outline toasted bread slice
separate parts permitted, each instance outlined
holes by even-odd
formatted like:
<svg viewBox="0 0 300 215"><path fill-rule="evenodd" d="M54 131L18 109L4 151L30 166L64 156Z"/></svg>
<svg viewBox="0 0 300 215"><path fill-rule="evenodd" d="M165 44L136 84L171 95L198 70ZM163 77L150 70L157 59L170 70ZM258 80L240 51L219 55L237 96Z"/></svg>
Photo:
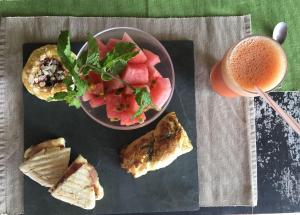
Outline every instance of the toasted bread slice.
<svg viewBox="0 0 300 215"><path fill-rule="evenodd" d="M33 145L25 151L24 155L24 159L28 159L43 149L48 148L57 147L64 148L65 146L65 139L63 138L56 138L58 139L54 139L48 140L36 145Z"/></svg>
<svg viewBox="0 0 300 215"><path fill-rule="evenodd" d="M70 154L71 148L64 148L64 138L59 138L59 139L47 141L44 142L35 146L30 147L25 153L24 158L25 156L25 161L20 165L19 169L26 175L35 181L43 186L47 187L51 187L57 183L68 167L68 165L70 158Z"/></svg>
<svg viewBox="0 0 300 215"><path fill-rule="evenodd" d="M103 188L100 186L98 175L94 167L90 164L80 154L77 159L73 162L65 173L55 186L50 189L51 194L53 197L73 205L80 207L84 209L93 209L95 206L95 201L103 198L104 194Z"/></svg>
<svg viewBox="0 0 300 215"><path fill-rule="evenodd" d="M125 169L130 173L136 178L146 174L147 172L163 168L169 165L178 157L183 154L190 152L193 148L193 147L188 137L186 132L179 122L174 112L168 114L159 122L154 130L149 132L143 136L134 141L121 151L121 167Z"/></svg>

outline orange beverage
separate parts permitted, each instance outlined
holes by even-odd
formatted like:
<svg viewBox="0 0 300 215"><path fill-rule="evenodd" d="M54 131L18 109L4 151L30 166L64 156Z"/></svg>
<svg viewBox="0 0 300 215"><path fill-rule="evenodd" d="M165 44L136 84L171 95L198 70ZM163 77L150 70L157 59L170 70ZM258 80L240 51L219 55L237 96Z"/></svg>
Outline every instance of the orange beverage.
<svg viewBox="0 0 300 215"><path fill-rule="evenodd" d="M283 49L276 41L270 38L262 36L251 36L242 40L228 50L221 61L213 66L210 77L210 81L213 89L219 94L226 97L247 96L257 96L256 87L258 87L266 92L271 90L280 84L284 77L287 69L287 59Z"/></svg>

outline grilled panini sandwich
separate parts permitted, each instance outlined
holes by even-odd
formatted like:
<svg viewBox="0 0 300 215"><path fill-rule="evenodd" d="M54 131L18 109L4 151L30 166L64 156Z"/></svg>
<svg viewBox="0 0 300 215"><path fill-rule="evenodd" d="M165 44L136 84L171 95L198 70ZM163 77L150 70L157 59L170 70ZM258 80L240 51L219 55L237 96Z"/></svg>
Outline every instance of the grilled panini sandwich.
<svg viewBox="0 0 300 215"><path fill-rule="evenodd" d="M68 165L70 158L70 148L65 148L65 142L64 138L57 138L59 139L54 139L43 142L37 145L32 146L25 151L24 157L24 161L19 167L22 172L29 177L35 181L43 186L47 187L51 187L57 183L68 167Z"/></svg>
<svg viewBox="0 0 300 215"><path fill-rule="evenodd" d="M103 198L104 194L103 188L101 187L97 173L94 167L90 164L80 154L76 160L72 163L62 177L55 186L50 189L51 194L53 197L73 205L80 207L84 209L93 209L95 206L95 201Z"/></svg>

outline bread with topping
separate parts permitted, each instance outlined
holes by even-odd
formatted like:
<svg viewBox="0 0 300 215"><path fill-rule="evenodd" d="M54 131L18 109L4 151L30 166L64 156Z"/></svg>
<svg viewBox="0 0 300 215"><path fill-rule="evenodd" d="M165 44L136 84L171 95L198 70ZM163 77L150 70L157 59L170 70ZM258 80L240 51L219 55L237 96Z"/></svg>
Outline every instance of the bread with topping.
<svg viewBox="0 0 300 215"><path fill-rule="evenodd" d="M163 117L157 125L155 129L147 133L141 137L137 139L127 146L122 150L120 155L121 159L121 167L125 169L130 173L136 178L141 176L147 174L147 172L156 170L165 167L169 165L176 159L180 156L191 151L193 147L189 138L186 132L182 126L179 122L175 112L172 112Z"/></svg>

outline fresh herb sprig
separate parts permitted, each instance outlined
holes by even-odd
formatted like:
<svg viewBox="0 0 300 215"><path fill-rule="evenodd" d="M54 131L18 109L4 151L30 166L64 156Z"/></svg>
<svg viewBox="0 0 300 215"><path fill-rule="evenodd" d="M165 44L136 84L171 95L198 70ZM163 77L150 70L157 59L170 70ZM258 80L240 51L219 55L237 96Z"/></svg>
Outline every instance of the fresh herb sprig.
<svg viewBox="0 0 300 215"><path fill-rule="evenodd" d="M69 72L69 74L63 81L67 88L67 92L60 92L53 94L55 95L47 100L52 101L52 100L61 101L66 101L66 103L70 106L74 106L79 109L80 105L80 101L78 98L84 94L88 87L88 85L85 81L80 78L79 71L77 64L75 55L72 53L71 48L70 39L70 35L68 31L62 31L58 38L57 51L63 65Z"/></svg>
<svg viewBox="0 0 300 215"><path fill-rule="evenodd" d="M68 69L69 75L63 80L67 87L67 91L57 93L49 100L55 100L64 101L71 106L80 107L80 102L79 97L83 95L88 89L88 83L79 77L87 75L89 71L93 71L100 75L103 81L108 81L115 79L132 89L135 96L136 101L139 106L139 108L132 117L135 118L142 114L145 109L153 105L150 95L146 88L133 88L130 84L119 78L119 74L124 70L129 60L138 54L135 48L135 44L127 42L117 43L112 51L108 52L104 58L100 60L100 55L96 39L90 34L88 34L88 49L82 53L78 59L76 59L74 54L71 52L70 35L68 31L62 31L58 39L58 53L61 59L62 64Z"/></svg>

